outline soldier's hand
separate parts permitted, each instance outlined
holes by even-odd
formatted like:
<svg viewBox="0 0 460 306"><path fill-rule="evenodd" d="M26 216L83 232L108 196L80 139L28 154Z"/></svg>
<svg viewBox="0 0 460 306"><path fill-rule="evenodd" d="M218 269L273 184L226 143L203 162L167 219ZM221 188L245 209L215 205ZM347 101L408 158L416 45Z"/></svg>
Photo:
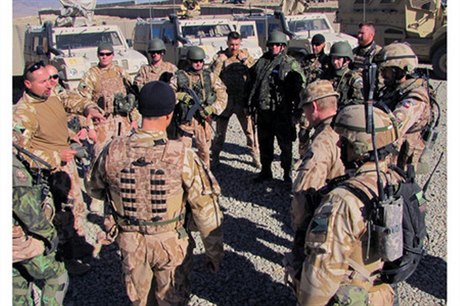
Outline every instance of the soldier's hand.
<svg viewBox="0 0 460 306"><path fill-rule="evenodd" d="M69 162L74 159L74 158L77 153L77 151L70 149L64 149L60 151L60 156L61 160L65 162Z"/></svg>
<svg viewBox="0 0 460 306"><path fill-rule="evenodd" d="M211 115L214 113L214 108L211 106L207 106L203 108L200 111L200 116L205 119L206 119Z"/></svg>
<svg viewBox="0 0 460 306"><path fill-rule="evenodd" d="M102 113L101 114L97 108L90 108L88 111L87 119L89 119L96 122L97 123L101 123L105 121L105 118Z"/></svg>

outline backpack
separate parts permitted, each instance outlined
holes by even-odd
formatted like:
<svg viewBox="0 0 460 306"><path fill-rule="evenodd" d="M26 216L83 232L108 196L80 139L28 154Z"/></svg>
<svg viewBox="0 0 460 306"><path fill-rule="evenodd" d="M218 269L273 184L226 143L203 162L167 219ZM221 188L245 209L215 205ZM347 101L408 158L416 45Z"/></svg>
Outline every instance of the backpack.
<svg viewBox="0 0 460 306"><path fill-rule="evenodd" d="M424 245L427 235L425 220L426 209L425 200L423 196L423 191L415 181L415 176L411 170L406 173L401 169L391 164L390 168L402 176L404 180L400 183L393 197L397 199L402 197L403 201L402 231L403 237L403 252L402 256L392 261L385 261L379 276L382 282L392 284L404 281L410 277L416 269L422 258L426 253ZM371 204L372 200L362 191L351 185L345 183L340 186L351 192L367 205Z"/></svg>

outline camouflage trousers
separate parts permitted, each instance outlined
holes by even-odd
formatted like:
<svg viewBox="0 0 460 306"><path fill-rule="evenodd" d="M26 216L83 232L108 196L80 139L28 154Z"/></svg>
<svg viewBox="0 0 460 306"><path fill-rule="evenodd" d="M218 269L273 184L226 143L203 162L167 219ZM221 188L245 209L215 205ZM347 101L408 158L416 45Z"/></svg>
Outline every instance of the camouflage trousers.
<svg viewBox="0 0 460 306"><path fill-rule="evenodd" d="M180 129L188 133L193 135L195 138L195 143L197 150L197 154L208 168L210 167L210 150L212 134L212 129L210 123L207 122L199 123L196 119L192 119L192 122L190 123L180 125ZM188 136L180 136L179 139L188 147L192 147L192 139Z"/></svg>
<svg viewBox="0 0 460 306"><path fill-rule="evenodd" d="M54 252L48 255L40 255L25 261L13 264L13 271L12 275L13 285L13 305L34 305L31 293L31 285L34 281L41 280L45 283L42 287L41 302L42 305L62 305L68 286L68 275L65 269L64 263L56 261Z"/></svg>
<svg viewBox="0 0 460 306"><path fill-rule="evenodd" d="M83 196L83 189L75 162L76 161L68 162L68 163L60 169L65 172L70 176L71 182L71 189L69 194L69 198L73 199L73 205L72 209L73 219L73 226L77 235L84 237L87 243L94 248L93 256L97 256L101 247L98 237L102 237L104 232L100 225L90 221L88 218L89 211L88 206ZM64 226L68 226L65 223ZM70 236L69 239L73 239Z"/></svg>
<svg viewBox="0 0 460 306"><path fill-rule="evenodd" d="M153 296L155 296L156 302L159 306L168 305L186 305L189 298L189 290L182 284L187 280L187 275L180 275L179 271L187 271L190 269L178 270L178 267L183 263L186 256L189 243L187 237L179 238L179 233L175 232L167 232L155 235L147 235L136 232L121 232L117 238L117 242L122 254L122 265L123 275L128 297L134 305L154 305Z"/></svg>
<svg viewBox="0 0 460 306"><path fill-rule="evenodd" d="M131 132L131 123L128 116L113 115L109 115L104 122L96 125L95 130L97 134L97 140L94 147L95 153L96 158L107 143L115 137L129 135Z"/></svg>
<svg viewBox="0 0 460 306"><path fill-rule="evenodd" d="M246 143L250 151L251 156L258 157L259 153L259 149L257 140L254 133L252 119L243 109L239 107L238 108L234 107L234 113L237 117L241 127L246 137ZM223 145L225 141L229 120L233 113L231 113L227 116L218 116L216 120L216 134L212 143L212 149L213 155L218 156L222 150Z"/></svg>

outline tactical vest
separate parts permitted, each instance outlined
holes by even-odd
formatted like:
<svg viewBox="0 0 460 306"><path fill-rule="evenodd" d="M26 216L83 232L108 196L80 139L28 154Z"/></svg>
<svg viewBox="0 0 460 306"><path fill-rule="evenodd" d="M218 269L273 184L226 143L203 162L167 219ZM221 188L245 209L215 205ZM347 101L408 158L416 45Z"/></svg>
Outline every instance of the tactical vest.
<svg viewBox="0 0 460 306"><path fill-rule="evenodd" d="M373 41L370 46L366 48L356 47L353 51L354 56L353 63L353 69L357 70L361 70L361 71L365 69L366 65L372 62L373 58L377 52L377 44Z"/></svg>
<svg viewBox="0 0 460 306"><path fill-rule="evenodd" d="M117 223L123 231L136 231L147 234L155 234L183 228L185 207L183 202L182 173L185 151L185 147L180 141L167 141L162 139L152 142L152 146L147 147L139 146L129 138L117 138L109 145L107 157L107 175L111 192Z"/></svg>
<svg viewBox="0 0 460 306"><path fill-rule="evenodd" d="M361 102L363 102L363 98L361 90L358 90L353 87L353 84L358 81L359 77L360 77L359 73L358 73L347 68L347 71L340 76L333 79L333 88L340 94L337 104L339 109L340 109L347 105L351 104L355 104Z"/></svg>
<svg viewBox="0 0 460 306"><path fill-rule="evenodd" d="M123 76L120 70L116 68L106 70L102 70L100 74L94 89L95 93L93 96L93 101L97 103L99 107L103 109L105 113L112 114L114 113L114 98L115 94L121 94L124 98L127 93L123 81Z"/></svg>
<svg viewBox="0 0 460 306"><path fill-rule="evenodd" d="M202 82L197 82L192 84L191 76L190 78L185 71L181 70L177 70L177 83L178 91L184 91L184 88L187 87L193 90L198 96L201 99L203 107L211 105L216 101L216 96L212 88L211 71L208 69L204 69L202 72ZM200 78L201 81L201 75Z"/></svg>

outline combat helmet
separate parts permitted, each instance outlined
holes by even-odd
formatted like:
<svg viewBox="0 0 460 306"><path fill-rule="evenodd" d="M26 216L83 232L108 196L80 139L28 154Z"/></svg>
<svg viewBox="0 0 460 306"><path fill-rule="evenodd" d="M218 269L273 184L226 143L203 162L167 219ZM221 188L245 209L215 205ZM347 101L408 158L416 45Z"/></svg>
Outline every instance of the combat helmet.
<svg viewBox="0 0 460 306"><path fill-rule="evenodd" d="M340 41L335 43L331 46L330 52L330 56L341 57L346 57L350 59L352 62L353 58L353 54L352 49L348 42L344 41Z"/></svg>
<svg viewBox="0 0 460 306"><path fill-rule="evenodd" d="M414 52L408 44L395 42L390 44L386 46L375 56L374 61L378 64L380 68L391 67L397 67L409 74L412 73L418 64L418 59Z"/></svg>
<svg viewBox="0 0 460 306"><path fill-rule="evenodd" d="M187 59L190 60L194 61L195 60L204 60L206 56L204 51L202 48L195 46L190 46L187 53Z"/></svg>
<svg viewBox="0 0 460 306"><path fill-rule="evenodd" d="M269 35L267 42L267 46L270 44L282 44L287 45L287 39L285 34L277 30L273 30Z"/></svg>
<svg viewBox="0 0 460 306"><path fill-rule="evenodd" d="M334 129L340 136L345 138L352 147L354 152L357 156L361 156L369 152L374 150L372 142L371 134L366 132L366 124L365 105L353 105L344 107L337 115L334 122ZM381 149L394 143L399 137L398 128L395 119L385 112L378 108L373 108L373 117L375 129L376 141L376 149Z"/></svg>
<svg viewBox="0 0 460 306"><path fill-rule="evenodd" d="M300 99L299 108L302 108L306 104L311 103L316 100L330 96L339 96L339 93L335 91L333 87L331 82L327 80L318 80L309 84L306 88L301 91L300 95Z"/></svg>
<svg viewBox="0 0 460 306"><path fill-rule="evenodd" d="M164 40L158 39L160 38L155 38L151 40L150 39L148 46L148 52L155 51L165 51L166 49L166 47L163 41Z"/></svg>

